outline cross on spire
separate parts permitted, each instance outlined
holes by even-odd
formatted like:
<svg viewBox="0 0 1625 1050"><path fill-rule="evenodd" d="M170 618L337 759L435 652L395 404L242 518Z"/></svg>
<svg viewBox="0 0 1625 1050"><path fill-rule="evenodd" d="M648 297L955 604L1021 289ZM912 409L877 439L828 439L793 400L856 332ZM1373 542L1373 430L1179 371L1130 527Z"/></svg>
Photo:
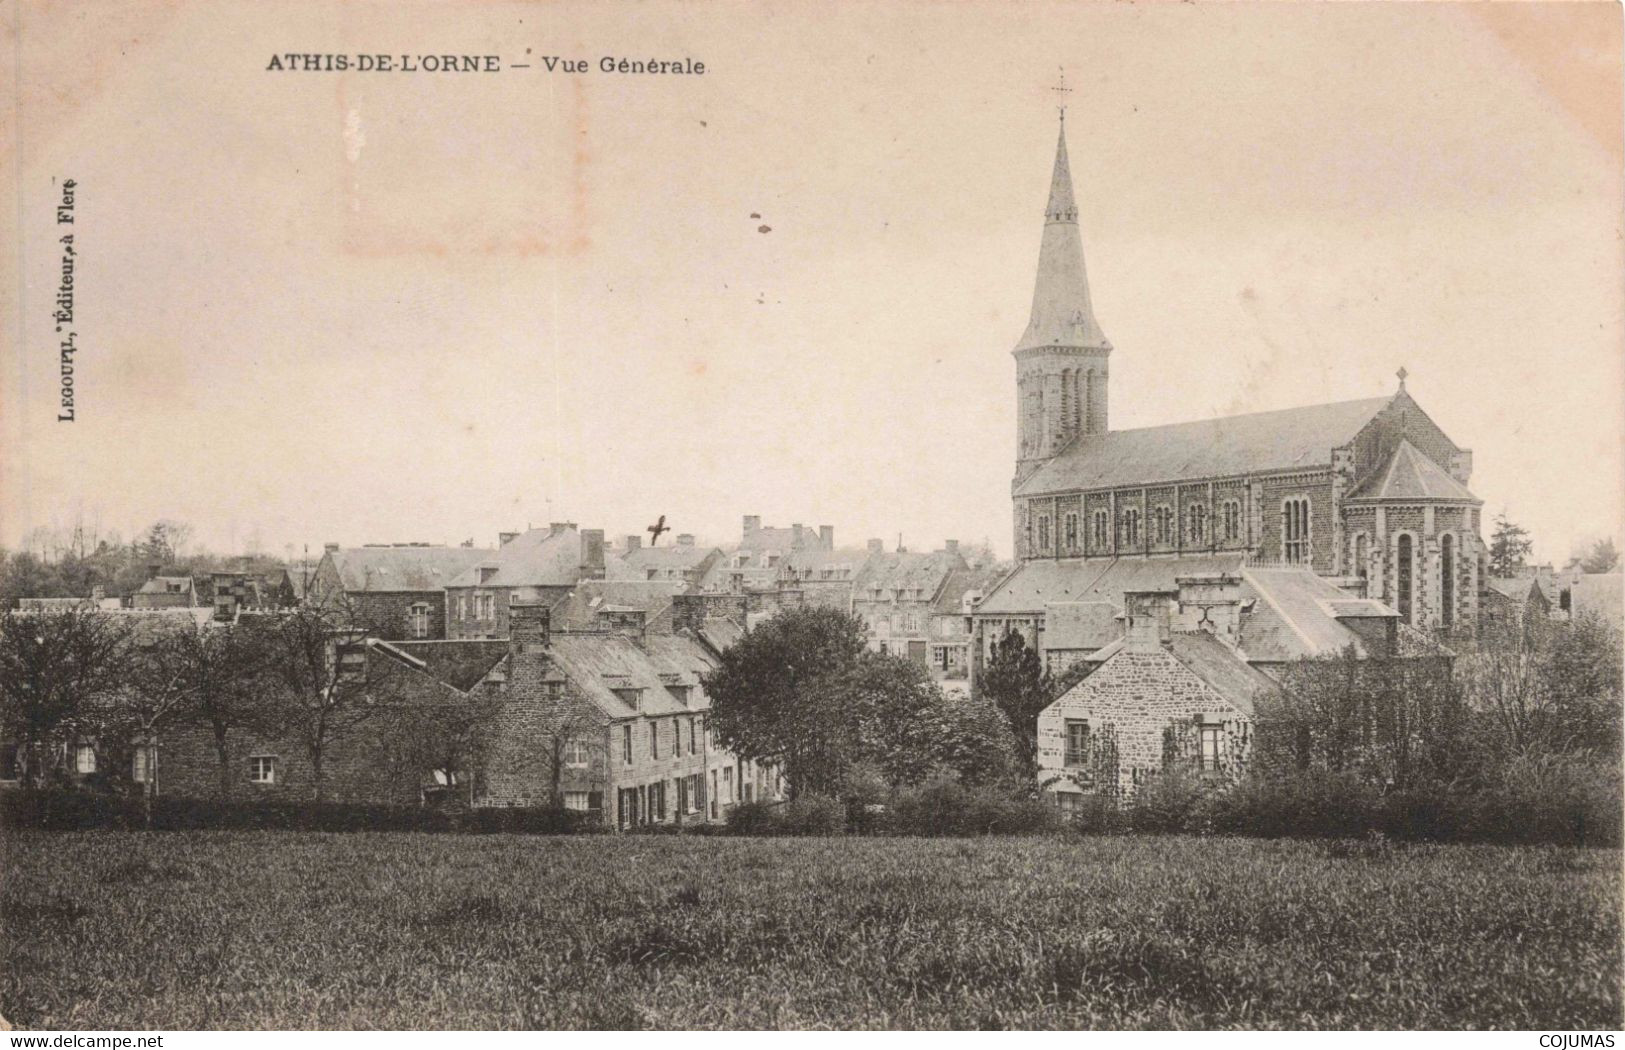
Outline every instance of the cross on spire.
<svg viewBox="0 0 1625 1050"><path fill-rule="evenodd" d="M1059 104L1060 117L1063 123L1066 109L1066 95L1070 94L1072 90L1066 86L1064 66L1060 66L1057 85L1050 88L1049 90L1056 92L1061 96Z"/></svg>
<svg viewBox="0 0 1625 1050"><path fill-rule="evenodd" d="M1409 372L1402 366L1397 370L1396 375L1399 380L1399 386L1401 390L1405 390L1405 382Z"/></svg>

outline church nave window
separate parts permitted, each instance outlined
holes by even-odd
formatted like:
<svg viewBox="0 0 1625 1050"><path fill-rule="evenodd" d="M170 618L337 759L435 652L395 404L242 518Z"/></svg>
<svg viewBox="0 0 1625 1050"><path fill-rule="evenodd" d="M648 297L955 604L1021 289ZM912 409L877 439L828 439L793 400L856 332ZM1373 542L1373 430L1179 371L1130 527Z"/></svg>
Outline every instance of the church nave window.
<svg viewBox="0 0 1625 1050"><path fill-rule="evenodd" d="M1240 540L1241 530L1241 512L1239 500L1230 499L1223 502L1222 511L1223 541L1232 542Z"/></svg>
<svg viewBox="0 0 1625 1050"><path fill-rule="evenodd" d="M1199 545L1206 542L1206 524L1207 506L1200 504L1195 504L1187 508L1188 524L1188 539L1192 544Z"/></svg>
<svg viewBox="0 0 1625 1050"><path fill-rule="evenodd" d="M1120 533L1121 546L1130 547L1139 544L1140 526L1140 512L1138 508L1129 507L1123 510L1121 514Z"/></svg>
<svg viewBox="0 0 1625 1050"><path fill-rule="evenodd" d="M1048 515L1039 515L1037 529L1039 549L1047 551L1050 545L1050 520Z"/></svg>
<svg viewBox="0 0 1625 1050"><path fill-rule="evenodd" d="M1079 547L1078 515L1070 511L1064 518L1064 542L1067 550L1075 550Z"/></svg>
<svg viewBox="0 0 1625 1050"><path fill-rule="evenodd" d="M1166 545L1172 543L1174 535L1173 514L1172 508L1166 504L1160 504L1153 509L1151 520L1153 531L1154 543L1161 545Z"/></svg>
<svg viewBox="0 0 1625 1050"><path fill-rule="evenodd" d="M1413 540L1409 534L1400 534L1396 541L1396 586L1398 611L1405 623L1412 623L1413 553Z"/></svg>
<svg viewBox="0 0 1625 1050"><path fill-rule="evenodd" d="M1091 547L1096 551L1104 551L1108 545L1108 513L1104 510L1095 510L1092 516L1092 526Z"/></svg>
<svg viewBox="0 0 1625 1050"><path fill-rule="evenodd" d="M1303 564L1309 560L1310 544L1309 500L1305 498L1289 498L1283 502L1282 510L1283 526L1282 535L1283 549L1283 560L1288 564Z"/></svg>

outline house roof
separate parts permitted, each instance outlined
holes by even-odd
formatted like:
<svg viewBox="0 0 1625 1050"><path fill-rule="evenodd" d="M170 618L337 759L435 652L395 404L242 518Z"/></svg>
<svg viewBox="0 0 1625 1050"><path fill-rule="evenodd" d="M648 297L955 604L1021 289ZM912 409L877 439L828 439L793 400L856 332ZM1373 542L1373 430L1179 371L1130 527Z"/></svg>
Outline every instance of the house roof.
<svg viewBox="0 0 1625 1050"><path fill-rule="evenodd" d="M724 617L706 617L700 625L700 635L703 641L717 651L722 652L738 642L745 635L744 625Z"/></svg>
<svg viewBox="0 0 1625 1050"><path fill-rule="evenodd" d="M860 599L878 587L883 594L920 592L922 600L934 600L938 592L953 571L966 566L959 554L940 551L936 552L896 552L871 554L854 579L854 596Z"/></svg>
<svg viewBox="0 0 1625 1050"><path fill-rule="evenodd" d="M389 643L395 648L422 662L424 671L462 692L467 692L480 682L508 653L508 643L504 641L470 640L433 640L429 641L397 641Z"/></svg>
<svg viewBox="0 0 1625 1050"><path fill-rule="evenodd" d="M376 593L442 590L471 565L491 555L492 551L473 548L437 546L376 546L372 547L342 548L328 552L345 591Z"/></svg>
<svg viewBox="0 0 1625 1050"><path fill-rule="evenodd" d="M581 531L572 525L527 530L496 549L480 552L481 556L470 561L446 586L457 587L493 587L569 586L577 582L581 574ZM481 580L481 568L493 568L497 570L487 579Z"/></svg>
<svg viewBox="0 0 1625 1050"><path fill-rule="evenodd" d="M934 604L934 613L951 615L963 613L963 597L972 592L980 592L984 594L1005 575L1004 571L991 568L957 568L948 577L941 589Z"/></svg>
<svg viewBox="0 0 1625 1050"><path fill-rule="evenodd" d="M195 586L192 576L154 576L147 580L136 593L151 594L176 593L169 590L171 585L179 586L183 591L191 591Z"/></svg>
<svg viewBox="0 0 1625 1050"><path fill-rule="evenodd" d="M1022 496L1122 486L1140 486L1206 478L1237 476L1264 472L1330 466L1332 449L1347 445L1366 424L1391 402L1391 398L1372 398L1079 436L1018 487L1017 495Z"/></svg>
<svg viewBox="0 0 1625 1050"><path fill-rule="evenodd" d="M1245 557L1239 553L1168 558L1120 558L1109 560L1028 561L997 585L976 608L976 614L1008 615L1023 614L1036 615L1054 602L1109 601L1120 608L1124 592L1175 590L1178 577L1239 572Z"/></svg>
<svg viewBox="0 0 1625 1050"><path fill-rule="evenodd" d="M1453 478L1431 459L1422 453L1406 439L1401 439L1386 463L1359 485L1347 496L1347 500L1377 499L1386 500L1481 502L1463 485Z"/></svg>
<svg viewBox="0 0 1625 1050"><path fill-rule="evenodd" d="M666 570L691 570L700 567L708 558L720 555L720 549L713 547L675 545L666 547L642 547L626 552L619 560L629 567L640 572L651 568Z"/></svg>
<svg viewBox="0 0 1625 1050"><path fill-rule="evenodd" d="M672 604L672 597L688 590L685 580L643 580L582 580L550 610L552 626L562 629L592 627L596 621L598 613L605 611L643 611L651 617Z"/></svg>
<svg viewBox="0 0 1625 1050"><path fill-rule="evenodd" d="M1533 577L1486 577L1482 580L1486 590L1492 591L1509 599L1520 603L1529 599L1535 591L1540 590L1537 579Z"/></svg>
<svg viewBox="0 0 1625 1050"><path fill-rule="evenodd" d="M1048 604L1045 614L1044 646L1046 650L1079 650L1092 652L1109 644L1120 636L1122 631L1118 607L1110 601L1087 601L1083 602L1060 602Z"/></svg>
<svg viewBox="0 0 1625 1050"><path fill-rule="evenodd" d="M1625 581L1625 576L1617 572L1604 574L1583 574L1577 577L1571 586L1571 613L1576 616L1589 613L1597 615L1619 628L1625 622L1625 592L1621 589Z"/></svg>
<svg viewBox="0 0 1625 1050"><path fill-rule="evenodd" d="M1398 613L1378 601L1357 599L1306 568L1248 568L1243 571L1243 594L1255 598L1254 606L1241 620L1240 648L1252 661L1277 662L1337 653L1352 645L1361 655L1366 651L1357 634L1339 618L1374 617L1398 617Z"/></svg>
<svg viewBox="0 0 1625 1050"><path fill-rule="evenodd" d="M693 667L712 667L711 659L697 642L682 636L670 636L671 645L652 645L656 638L646 638L642 645L625 636L611 633L554 634L549 638L548 655L587 698L612 718L628 718L638 714L657 716L690 713L709 709L709 700L695 682L688 681ZM688 704L678 701L666 688L661 674L682 675L681 684L693 685ZM615 688L634 688L642 691L637 709L615 694Z"/></svg>
<svg viewBox="0 0 1625 1050"><path fill-rule="evenodd" d="M1172 656L1213 689L1248 715L1254 714L1254 699L1261 694L1275 692L1278 688L1271 678L1247 663L1240 654L1206 631L1174 632L1170 638Z"/></svg>

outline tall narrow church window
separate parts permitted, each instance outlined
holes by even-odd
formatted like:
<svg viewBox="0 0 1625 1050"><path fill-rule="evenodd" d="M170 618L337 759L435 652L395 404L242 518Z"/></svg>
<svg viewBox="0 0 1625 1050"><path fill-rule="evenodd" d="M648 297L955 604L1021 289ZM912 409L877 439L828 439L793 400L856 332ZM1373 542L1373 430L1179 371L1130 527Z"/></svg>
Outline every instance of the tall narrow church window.
<svg viewBox="0 0 1625 1050"><path fill-rule="evenodd" d="M1108 544L1108 513L1104 510L1096 510L1092 516L1092 548L1097 552L1106 550Z"/></svg>
<svg viewBox="0 0 1625 1050"><path fill-rule="evenodd" d="M1454 535L1446 534L1440 540L1441 605L1440 612L1441 627L1450 628L1453 623L1455 552Z"/></svg>
<svg viewBox="0 0 1625 1050"><path fill-rule="evenodd" d="M1291 498L1284 501L1282 510L1283 520L1282 540L1283 544L1283 560L1288 564L1302 564L1308 561L1310 552L1309 500L1305 498Z"/></svg>
<svg viewBox="0 0 1625 1050"><path fill-rule="evenodd" d="M1120 538L1120 545L1126 547L1133 547L1139 543L1140 523L1140 512L1138 508L1129 507L1123 510L1121 515Z"/></svg>
<svg viewBox="0 0 1625 1050"><path fill-rule="evenodd" d="M1092 416L1092 393L1094 382L1094 374L1091 369L1084 374L1084 382L1081 393L1082 413L1080 428L1084 433L1092 433L1094 429L1094 422Z"/></svg>
<svg viewBox="0 0 1625 1050"><path fill-rule="evenodd" d="M1231 499L1223 502L1223 539L1228 542L1240 540L1241 530L1241 517L1239 501Z"/></svg>
<svg viewBox="0 0 1625 1050"><path fill-rule="evenodd" d="M1061 375L1061 428L1063 432L1069 432L1072 425L1074 405L1074 395L1073 390L1075 381L1074 377L1075 373L1071 370L1062 370Z"/></svg>
<svg viewBox="0 0 1625 1050"><path fill-rule="evenodd" d="M1078 516L1075 512L1070 512L1065 515L1064 538L1066 548L1071 551L1076 551L1079 545Z"/></svg>
<svg viewBox="0 0 1625 1050"><path fill-rule="evenodd" d="M1368 537L1363 531L1354 536L1354 573L1363 580L1368 576Z"/></svg>
<svg viewBox="0 0 1625 1050"><path fill-rule="evenodd" d="M1083 375L1082 370L1074 370L1072 374L1073 380L1073 400L1071 422L1074 433L1082 431L1083 415L1083 405L1086 395L1085 388L1079 383Z"/></svg>
<svg viewBox="0 0 1625 1050"><path fill-rule="evenodd" d="M1173 512L1171 506L1164 504L1160 504L1153 509L1152 516L1152 521L1154 542L1160 545L1170 544L1173 539Z"/></svg>
<svg viewBox="0 0 1625 1050"><path fill-rule="evenodd" d="M1038 515L1038 524L1037 528L1038 536L1038 546L1041 551L1048 551L1050 544L1049 538L1050 522L1049 515Z"/></svg>
<svg viewBox="0 0 1625 1050"><path fill-rule="evenodd" d="M1195 504L1187 507L1188 525L1188 540L1195 545L1200 545L1206 542L1206 523L1207 507L1202 504Z"/></svg>
<svg viewBox="0 0 1625 1050"><path fill-rule="evenodd" d="M1402 619L1407 623L1412 622L1413 548L1412 537L1407 534L1401 534L1396 540L1396 589L1398 609Z"/></svg>

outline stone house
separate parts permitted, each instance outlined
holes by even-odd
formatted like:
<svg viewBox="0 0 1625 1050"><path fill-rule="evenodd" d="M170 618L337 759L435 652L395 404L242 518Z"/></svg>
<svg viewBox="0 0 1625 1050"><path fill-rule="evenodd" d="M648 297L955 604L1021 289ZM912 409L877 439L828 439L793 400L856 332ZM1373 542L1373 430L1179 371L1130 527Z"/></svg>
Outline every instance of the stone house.
<svg viewBox="0 0 1625 1050"><path fill-rule="evenodd" d="M310 580L308 600L317 607L344 607L358 624L374 635L385 640L442 639L449 637L445 589L477 563L492 556L491 550L412 543L345 548L329 543Z"/></svg>
<svg viewBox="0 0 1625 1050"><path fill-rule="evenodd" d="M1482 582L1484 588L1480 596L1480 631L1490 631L1518 626L1529 615L1544 619L1552 617L1552 605L1538 577L1532 575L1517 577L1485 577Z"/></svg>
<svg viewBox="0 0 1625 1050"><path fill-rule="evenodd" d="M516 602L540 602L551 605L566 598L579 581L605 578L606 554L603 530L580 529L572 522L555 522L544 528L502 534L499 548L483 552L444 586L448 637L456 639L498 639L506 637L509 629L509 607Z"/></svg>
<svg viewBox="0 0 1625 1050"><path fill-rule="evenodd" d="M666 547L643 546L641 537L633 535L625 537L623 553L613 561L607 573L611 578L682 583L686 589L697 589L713 566L723 556L719 547L698 547L692 534L678 535L674 544Z"/></svg>
<svg viewBox="0 0 1625 1050"><path fill-rule="evenodd" d="M949 541L944 549L935 552L873 551L853 582L851 612L868 626L870 648L907 657L923 665L931 666L932 631L943 590L956 573L970 570L954 541Z"/></svg>
<svg viewBox="0 0 1625 1050"><path fill-rule="evenodd" d="M976 605L1002 574L994 568L954 568L940 588L931 610L929 628L929 664L935 676L945 681L968 683L971 661L972 613Z"/></svg>
<svg viewBox="0 0 1625 1050"><path fill-rule="evenodd" d="M1084 794L1131 795L1143 780L1176 761L1191 761L1204 776L1234 776L1244 768L1251 748L1255 698L1276 688L1274 681L1250 665L1214 633L1204 630L1174 632L1159 611L1154 595L1130 600L1127 632L1095 670L1044 710L1038 720L1039 789L1064 811L1072 811Z"/></svg>
<svg viewBox="0 0 1625 1050"><path fill-rule="evenodd" d="M172 576L154 575L131 595L131 607L137 609L184 608L197 606L201 604L196 584L192 576Z"/></svg>

